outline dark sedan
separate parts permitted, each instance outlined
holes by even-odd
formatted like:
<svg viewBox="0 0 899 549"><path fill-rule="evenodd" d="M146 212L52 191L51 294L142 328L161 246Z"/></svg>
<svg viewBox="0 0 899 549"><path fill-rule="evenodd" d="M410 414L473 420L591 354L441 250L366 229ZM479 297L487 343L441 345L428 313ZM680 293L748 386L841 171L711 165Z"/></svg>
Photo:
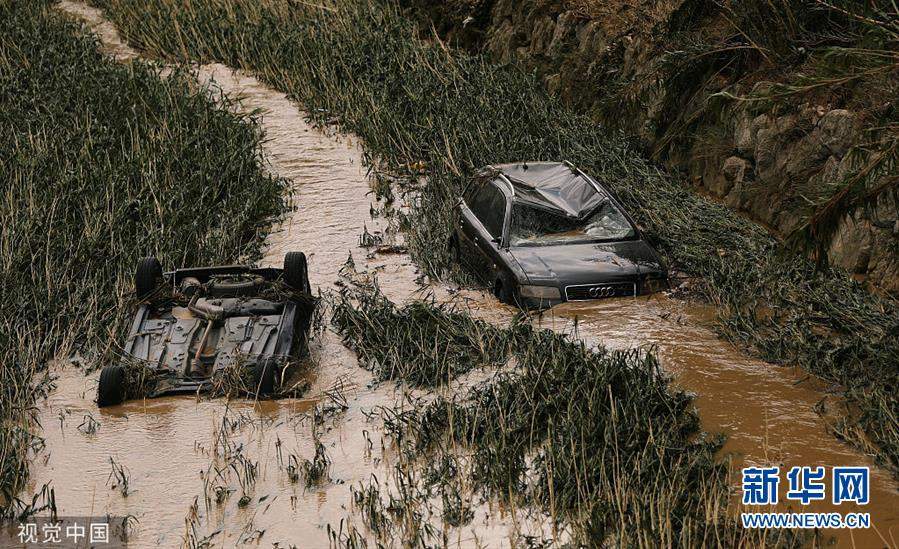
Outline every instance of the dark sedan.
<svg viewBox="0 0 899 549"><path fill-rule="evenodd" d="M456 223L450 244L459 259L492 288L500 301L528 308L545 308L562 302L637 295L656 287L667 279L667 271L659 255L643 238L640 231L615 197L594 179L569 163L540 162L488 166L470 182L458 204Z"/></svg>

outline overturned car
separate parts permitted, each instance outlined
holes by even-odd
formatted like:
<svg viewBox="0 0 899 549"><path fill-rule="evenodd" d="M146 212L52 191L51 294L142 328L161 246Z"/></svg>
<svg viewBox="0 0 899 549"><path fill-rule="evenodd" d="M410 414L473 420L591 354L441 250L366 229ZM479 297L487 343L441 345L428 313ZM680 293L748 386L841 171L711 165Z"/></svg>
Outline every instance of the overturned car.
<svg viewBox="0 0 899 549"><path fill-rule="evenodd" d="M637 295L665 284L668 272L659 255L644 239L639 229L615 197L594 179L569 163L538 162L489 166L473 178L458 202L454 229L449 245L459 261L467 266L490 287L501 301L527 308L545 308L562 302Z"/></svg>
<svg viewBox="0 0 899 549"><path fill-rule="evenodd" d="M302 252L290 252L285 256L283 268L259 268L237 265L180 269L164 273L156 258L144 258L138 264L134 278L139 304L119 360L102 368L96 400L101 407L118 404L129 398L200 392L223 386L256 396L267 396L276 392L282 380L288 379L290 368L304 352L316 300L311 294L306 258Z"/></svg>

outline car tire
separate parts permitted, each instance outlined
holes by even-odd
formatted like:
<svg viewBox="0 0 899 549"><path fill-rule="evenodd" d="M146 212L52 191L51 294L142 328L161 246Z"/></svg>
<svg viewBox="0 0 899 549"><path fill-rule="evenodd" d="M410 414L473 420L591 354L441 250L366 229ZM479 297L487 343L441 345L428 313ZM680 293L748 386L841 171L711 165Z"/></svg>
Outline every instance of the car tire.
<svg viewBox="0 0 899 549"><path fill-rule="evenodd" d="M231 297L252 296L258 294L259 290L263 283L262 279L253 280L238 282L226 282L217 280L208 286L207 293L212 296L219 297Z"/></svg>
<svg viewBox="0 0 899 549"><path fill-rule="evenodd" d="M457 264L461 264L461 251L458 236L455 232L449 237L448 245L451 257L453 261Z"/></svg>
<svg viewBox="0 0 899 549"><path fill-rule="evenodd" d="M517 306L517 302L515 294L515 289L514 284L503 278L496 280L494 291L497 298L503 303L510 305Z"/></svg>
<svg viewBox="0 0 899 549"><path fill-rule="evenodd" d="M163 275L161 266L159 262L156 258L151 256L140 259L135 272L134 280L137 297L142 300L148 297L156 290Z"/></svg>
<svg viewBox="0 0 899 549"><path fill-rule="evenodd" d="M311 286L309 280L307 258L303 252L290 252L285 255L283 273L285 283L292 288L306 294L311 294Z"/></svg>
<svg viewBox="0 0 899 549"><path fill-rule="evenodd" d="M278 361L271 359L264 359L255 364L253 372L254 385L252 389L257 396L269 396L275 393L279 369Z"/></svg>
<svg viewBox="0 0 899 549"><path fill-rule="evenodd" d="M113 406L122 403L125 399L125 367L119 364L106 365L102 370L100 375L97 396L97 403L99 407Z"/></svg>

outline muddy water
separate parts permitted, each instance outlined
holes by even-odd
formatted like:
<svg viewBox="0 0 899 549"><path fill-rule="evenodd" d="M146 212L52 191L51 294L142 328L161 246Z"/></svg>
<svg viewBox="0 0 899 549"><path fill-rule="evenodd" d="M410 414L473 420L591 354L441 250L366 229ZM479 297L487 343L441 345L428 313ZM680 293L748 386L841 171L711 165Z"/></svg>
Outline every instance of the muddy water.
<svg viewBox="0 0 899 549"><path fill-rule="evenodd" d="M795 504L792 510L799 512L870 512L875 530L851 532L858 547L883 545L880 535L899 540L899 495L889 474L877 468L873 461L827 434L823 421L812 409L825 395L808 381L807 375L796 369L775 367L747 357L729 344L717 338L711 328L714 313L711 308L693 305L658 295L632 299L564 304L544 322L567 325L570 331L574 318L578 319L578 332L583 338L615 347L654 345L664 368L675 376L675 384L698 395L696 401L705 431L725 433L729 438L723 451L733 454L735 469L754 464L781 465L782 477L791 466L872 466L871 503L861 509L815 502L801 509ZM849 547L853 541L848 531L827 531ZM783 479L780 501L785 501L786 483Z"/></svg>
<svg viewBox="0 0 899 549"><path fill-rule="evenodd" d="M245 542L315 547L328 544L326 524L337 525L350 509L350 486L384 474L391 453L381 447L380 421L366 418L378 405L391 406L401 397L391 385L371 386L371 378L328 330L316 340L309 398L260 403L172 397L131 403L100 411L94 403L96 375L85 377L72 368L58 369L58 387L40 411L48 450L36 460L28 493L49 482L55 488L58 510L63 515L133 514L139 521L131 541L134 547L177 546L193 531L198 539L211 534L212 546L230 547ZM791 465L869 465L871 461L830 437L811 408L824 395L802 382L803 374L750 359L716 337L709 327L710 311L661 296L562 305L542 317L543 325L569 331L578 318L578 336L613 347L656 345L664 367L676 376L676 384L698 394L697 402L705 430L725 432L729 437L727 450L736 453L736 464L769 462ZM377 273L383 289L395 302L405 300L418 288L415 269L404 255L368 255L357 243L364 227L373 232L385 228L369 218L371 199L359 148L350 138L327 137L309 127L295 104L253 79L217 64L199 68L199 79L212 80L227 93L240 95L245 109L262 109L268 140L265 149L273 171L292 181L295 210L268 237L264 264L278 265L285 252L299 249L309 254L312 285L328 289L351 252L358 269ZM899 497L887 474L873 469L871 505L866 506L878 531L834 532L844 546L875 546L899 528ZM481 509L472 523L451 537L459 545L500 546L514 525ZM311 489L290 481L285 470L291 455L311 460L319 439L331 460L330 481ZM86 19L103 39L105 51L125 61L135 56L94 9L68 2L61 7ZM325 400L321 395L336 385L343 386L349 409L315 426L307 413ZM511 311L478 291L461 293L478 314L502 322L511 317ZM128 494L110 486L111 459L128 470ZM244 458L258 466L254 483L227 466ZM236 490L217 505L213 491L217 484ZM83 432L86 415L100 422L96 433ZM196 500L198 519L195 526L185 520ZM230 423L223 440L220 436L223 417ZM829 506L812 506L808 510L829 510Z"/></svg>

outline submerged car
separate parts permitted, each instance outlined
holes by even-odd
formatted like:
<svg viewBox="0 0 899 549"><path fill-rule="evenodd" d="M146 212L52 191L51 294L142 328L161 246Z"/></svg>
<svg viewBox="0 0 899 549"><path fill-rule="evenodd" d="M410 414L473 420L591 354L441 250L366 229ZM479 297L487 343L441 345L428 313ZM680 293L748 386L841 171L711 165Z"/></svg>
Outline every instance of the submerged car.
<svg viewBox="0 0 899 549"><path fill-rule="evenodd" d="M222 383L229 383L252 395L265 396L275 393L281 380L286 379L290 368L306 349L307 337L316 300L311 294L306 258L302 252L290 252L285 256L283 268L259 268L237 265L180 269L164 273L159 262L153 257L141 259L135 273L135 285L140 304L133 320L119 360L101 370L97 396L98 406L111 406L137 396L151 397L207 391ZM136 394L137 385L144 389Z"/></svg>
<svg viewBox="0 0 899 549"><path fill-rule="evenodd" d="M569 163L534 162L488 166L472 179L458 203L454 230L449 243L453 253L490 287L501 301L527 308L545 308L564 302L637 295L654 289L667 280L667 270L659 255L644 239L639 229L612 193L591 177Z"/></svg>

